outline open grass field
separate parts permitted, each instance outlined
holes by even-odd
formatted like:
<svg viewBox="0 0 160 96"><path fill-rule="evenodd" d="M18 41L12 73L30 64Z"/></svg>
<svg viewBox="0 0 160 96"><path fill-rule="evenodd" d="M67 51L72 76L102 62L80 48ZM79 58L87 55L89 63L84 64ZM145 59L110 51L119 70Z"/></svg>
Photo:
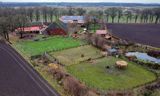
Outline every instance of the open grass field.
<svg viewBox="0 0 160 96"><path fill-rule="evenodd" d="M156 77L153 72L148 71L140 66L130 62L127 68L122 70L118 69L115 66L115 62L120 59L118 59L114 57L104 57L106 58L97 59L92 62L92 64L90 61L90 63L86 61L79 64L68 66L66 68L70 74L71 73L74 76L78 78L79 80L83 82L91 88L94 88L100 90L107 90L111 89L114 90L118 90L129 89L152 81L156 79ZM104 68L107 66L111 67L108 69Z"/></svg>
<svg viewBox="0 0 160 96"><path fill-rule="evenodd" d="M100 50L99 50L96 48L90 45L84 45L86 46L82 46L75 48L68 49L56 52L53 52L49 54L51 55L58 59L62 64L69 65L76 64L82 61L86 60L90 58L94 59L103 56L100 54ZM85 56L82 56L83 55Z"/></svg>
<svg viewBox="0 0 160 96"><path fill-rule="evenodd" d="M123 39L138 43L152 46L156 47L160 47L160 24L107 24L107 28L111 31L112 34L117 36Z"/></svg>
<svg viewBox="0 0 160 96"><path fill-rule="evenodd" d="M43 40L37 41L32 41L30 40L29 42L29 40L17 42L15 45L17 49L21 51L25 54L29 56L37 55L42 54L45 52L52 51L56 51L69 48L75 47L85 44L84 42L78 40L72 39L74 38L64 37L50 37L48 38Z"/></svg>

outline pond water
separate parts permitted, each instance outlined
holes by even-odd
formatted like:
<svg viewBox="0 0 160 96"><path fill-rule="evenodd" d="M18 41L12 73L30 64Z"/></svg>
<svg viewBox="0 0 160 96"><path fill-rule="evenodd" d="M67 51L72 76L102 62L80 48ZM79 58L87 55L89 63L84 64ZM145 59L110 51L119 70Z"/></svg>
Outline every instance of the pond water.
<svg viewBox="0 0 160 96"><path fill-rule="evenodd" d="M160 65L160 59L150 56L146 53L136 52L130 52L126 53L126 56L134 56L138 59L150 62L159 63Z"/></svg>

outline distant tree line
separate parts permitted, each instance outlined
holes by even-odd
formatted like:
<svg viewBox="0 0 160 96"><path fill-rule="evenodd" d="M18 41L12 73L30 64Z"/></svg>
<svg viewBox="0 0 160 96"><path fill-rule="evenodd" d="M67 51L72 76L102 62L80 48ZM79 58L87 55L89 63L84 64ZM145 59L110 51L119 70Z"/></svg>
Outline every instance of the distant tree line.
<svg viewBox="0 0 160 96"><path fill-rule="evenodd" d="M120 19L123 17L125 17L126 21L126 23L129 23L129 21L134 20L134 23L137 23L139 17L140 19L140 23L154 23L156 24L160 22L160 8L152 8L138 9L134 8L130 9L119 8L113 7L114 8L109 8L104 11L106 12L104 12L107 18L111 17L111 19L112 23L116 22L119 23ZM115 18L117 18L117 21L115 21ZM109 20L108 18L107 20Z"/></svg>
<svg viewBox="0 0 160 96"><path fill-rule="evenodd" d="M16 28L20 28L22 29L19 33L21 34L21 38L25 25L26 27L28 23L35 22L56 22L58 21L60 16L67 15L82 15L87 17L87 22L94 23L98 20L94 19L96 18L99 20L97 21L107 22L111 21L111 23L121 23L120 20L120 19L125 17L126 23L129 23L129 21L134 20L135 23L137 23L139 17L141 23L154 23L156 24L160 22L160 8L147 8L143 9L129 8L117 8L119 7L104 8L97 10L93 9L77 8L69 6L69 7L58 8L52 7L12 7L14 8L8 7L10 8L4 7L0 7L0 35L4 37L7 40L9 40L8 32L13 32ZM89 23L86 24L89 25ZM91 18L92 16L92 20Z"/></svg>

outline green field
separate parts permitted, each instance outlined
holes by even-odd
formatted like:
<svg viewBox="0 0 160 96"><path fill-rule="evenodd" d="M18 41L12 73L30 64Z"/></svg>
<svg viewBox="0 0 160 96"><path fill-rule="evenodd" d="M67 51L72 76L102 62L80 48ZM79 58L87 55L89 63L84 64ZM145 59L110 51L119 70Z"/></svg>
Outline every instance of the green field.
<svg viewBox="0 0 160 96"><path fill-rule="evenodd" d="M86 44L85 43L81 41L73 39L74 38L66 37L60 37L56 36L58 37L50 37L46 39L38 41L28 40L24 41L20 41L15 44L15 47L22 52L27 55L30 56L42 54L45 52L52 51L56 51L69 48L76 47L82 45Z"/></svg>
<svg viewBox="0 0 160 96"><path fill-rule="evenodd" d="M80 62L81 61L82 61L86 60L90 58L94 59L103 56L100 54L100 50L99 50L96 48L90 45L84 45L86 46L82 46L77 48L73 48L69 49L56 52L53 52L49 54L55 57L63 64L67 65L76 64ZM85 57L81 57L82 53L84 56Z"/></svg>
<svg viewBox="0 0 160 96"><path fill-rule="evenodd" d="M88 61L79 64L68 66L66 67L69 73L70 73L76 77L81 81L83 82L91 88L93 88L101 90L107 90L111 89L114 90L118 90L129 89L146 83L152 81L156 79L156 77L152 72L148 71L140 66L133 63L129 63L128 67L125 69L120 70L115 67L115 62L120 59L118 59L113 57L104 57L106 58L98 59L94 60L92 63L86 62ZM104 68L107 66L111 67L108 69Z"/></svg>

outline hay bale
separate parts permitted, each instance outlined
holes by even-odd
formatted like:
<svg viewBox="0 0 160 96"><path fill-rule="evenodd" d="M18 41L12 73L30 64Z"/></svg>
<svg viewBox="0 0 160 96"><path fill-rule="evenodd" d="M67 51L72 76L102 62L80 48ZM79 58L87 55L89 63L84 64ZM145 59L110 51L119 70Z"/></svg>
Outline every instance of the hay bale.
<svg viewBox="0 0 160 96"><path fill-rule="evenodd" d="M47 65L52 69L56 70L59 69L59 65L57 64L51 63Z"/></svg>
<svg viewBox="0 0 160 96"><path fill-rule="evenodd" d="M116 64L117 67L120 68L126 68L128 65L129 64L125 61L124 61L120 60L122 61L117 61Z"/></svg>

